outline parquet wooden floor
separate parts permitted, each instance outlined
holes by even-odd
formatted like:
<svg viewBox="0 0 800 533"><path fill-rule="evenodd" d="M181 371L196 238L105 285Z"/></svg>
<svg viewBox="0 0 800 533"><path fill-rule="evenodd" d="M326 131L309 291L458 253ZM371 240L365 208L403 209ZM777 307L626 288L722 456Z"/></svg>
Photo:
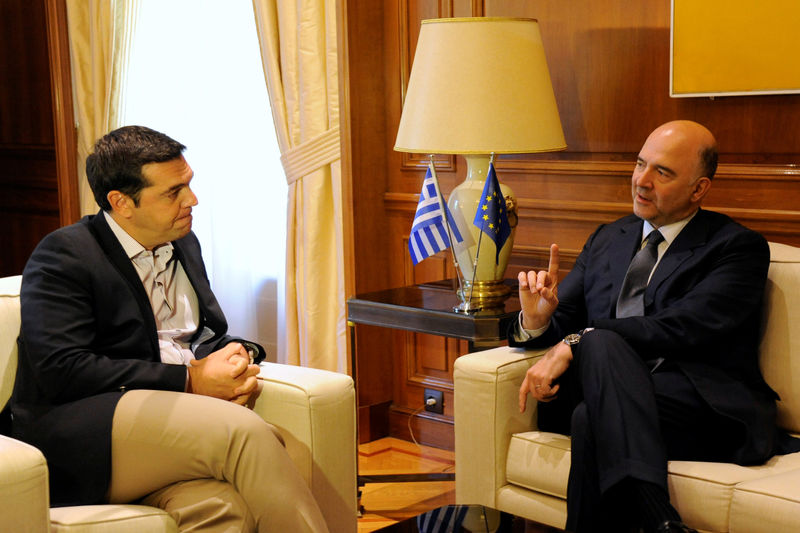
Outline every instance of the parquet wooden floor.
<svg viewBox="0 0 800 533"><path fill-rule="evenodd" d="M368 483L362 487L361 504L364 508L363 516L358 520L358 533L367 533L444 505L455 503L455 489L453 481L425 482ZM359 472L364 475L371 474L422 473L452 472L454 468L454 456L452 452L393 438L384 438L375 441L359 445Z"/></svg>
<svg viewBox="0 0 800 533"><path fill-rule="evenodd" d="M368 483L362 487L361 504L364 509L363 515L358 521L358 533L368 533L447 504L455 504L455 481L435 481L428 482ZM361 474L433 473L453 472L455 467L454 453L394 438L384 438L375 441L359 445L359 470ZM559 530L527 522L524 533L555 533Z"/></svg>

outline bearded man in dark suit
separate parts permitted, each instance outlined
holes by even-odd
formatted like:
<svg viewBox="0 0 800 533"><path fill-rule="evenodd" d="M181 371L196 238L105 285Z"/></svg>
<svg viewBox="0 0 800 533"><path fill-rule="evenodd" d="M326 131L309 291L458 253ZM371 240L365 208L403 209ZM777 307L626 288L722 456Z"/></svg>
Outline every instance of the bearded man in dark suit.
<svg viewBox="0 0 800 533"><path fill-rule="evenodd" d="M185 147L162 133L134 125L115 130L98 140L86 164L88 178L101 212L49 234L36 248L24 269L21 292L21 325L18 373L11 404L13 436L40 448L48 460L52 505L141 502L167 509L182 530L289 531L327 532L321 512L272 427L244 406L258 394L257 376L264 351L258 344L228 336L226 319L210 287L197 238L191 231L193 207L199 202L189 186L194 173L182 154Z"/></svg>
<svg viewBox="0 0 800 533"><path fill-rule="evenodd" d="M567 528L571 531L621 531L643 527L646 532L690 531L670 504L667 488L668 459L702 460L757 464L775 453L775 395L760 375L757 356L762 298L769 264L769 248L764 238L721 214L699 208L709 191L717 164L716 141L709 130L693 121L673 121L658 127L647 139L638 156L632 179L633 214L601 227L590 236L569 275L558 285L558 245L552 245L548 271L519 273L522 313L509 333L510 345L530 347L554 346L528 371L520 390L520 410L524 410L528 393L539 401L539 428L572 435Z"/></svg>

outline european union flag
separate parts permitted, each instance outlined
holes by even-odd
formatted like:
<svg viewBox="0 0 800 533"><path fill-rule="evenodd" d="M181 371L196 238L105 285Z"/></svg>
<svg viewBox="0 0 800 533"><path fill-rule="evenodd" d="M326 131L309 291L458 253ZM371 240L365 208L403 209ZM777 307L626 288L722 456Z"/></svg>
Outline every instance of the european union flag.
<svg viewBox="0 0 800 533"><path fill-rule="evenodd" d="M444 221L444 215L442 207L443 201L440 200L431 170L429 167L423 184L417 209L409 238L409 251L414 265L426 258L450 246L450 241ZM448 209L447 216L453 238L457 242L461 242L463 239Z"/></svg>
<svg viewBox="0 0 800 533"><path fill-rule="evenodd" d="M500 188L493 165L490 163L489 169L481 200L473 222L476 226L493 240L496 246L496 264L499 263L499 253L511 233L511 229L508 219L505 200Z"/></svg>

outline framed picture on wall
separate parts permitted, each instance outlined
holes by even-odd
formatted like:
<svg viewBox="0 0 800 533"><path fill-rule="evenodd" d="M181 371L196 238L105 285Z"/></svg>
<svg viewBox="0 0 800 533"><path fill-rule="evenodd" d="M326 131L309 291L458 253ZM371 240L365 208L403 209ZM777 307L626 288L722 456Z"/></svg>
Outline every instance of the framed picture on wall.
<svg viewBox="0 0 800 533"><path fill-rule="evenodd" d="M670 97L717 96L800 93L800 3L796 0L671 0Z"/></svg>

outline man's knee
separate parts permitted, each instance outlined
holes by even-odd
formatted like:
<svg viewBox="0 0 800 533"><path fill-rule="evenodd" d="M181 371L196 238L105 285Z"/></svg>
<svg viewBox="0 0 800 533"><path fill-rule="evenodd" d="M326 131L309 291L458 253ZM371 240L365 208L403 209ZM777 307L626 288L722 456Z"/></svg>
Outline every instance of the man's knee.
<svg viewBox="0 0 800 533"><path fill-rule="evenodd" d="M590 350L599 348L604 349L608 346L615 346L622 345L629 346L627 342L619 333L605 329L593 329L593 330L586 332L581 338L579 345L583 350L585 348Z"/></svg>
<svg viewBox="0 0 800 533"><path fill-rule="evenodd" d="M572 413L571 420L571 438L574 440L583 440L587 437L589 429L589 416L585 402L580 402L575 408Z"/></svg>
<svg viewBox="0 0 800 533"><path fill-rule="evenodd" d="M594 373L594 369L606 367L619 368L625 361L640 361L639 357L629 343L619 334L613 331L601 329L595 329L584 334L577 346L573 351L574 358L581 369Z"/></svg>
<svg viewBox="0 0 800 533"><path fill-rule="evenodd" d="M285 448L285 442L278 428L272 424L267 422L254 412L246 408L239 408L231 412L236 416L232 416L229 422L233 433L238 435L245 436L249 439L256 439L262 442L271 442L275 441Z"/></svg>
<svg viewBox="0 0 800 533"><path fill-rule="evenodd" d="M230 483L213 479L197 479L174 483L144 497L140 503L164 509L175 521L181 530L235 533L256 531L255 521L245 501Z"/></svg>

